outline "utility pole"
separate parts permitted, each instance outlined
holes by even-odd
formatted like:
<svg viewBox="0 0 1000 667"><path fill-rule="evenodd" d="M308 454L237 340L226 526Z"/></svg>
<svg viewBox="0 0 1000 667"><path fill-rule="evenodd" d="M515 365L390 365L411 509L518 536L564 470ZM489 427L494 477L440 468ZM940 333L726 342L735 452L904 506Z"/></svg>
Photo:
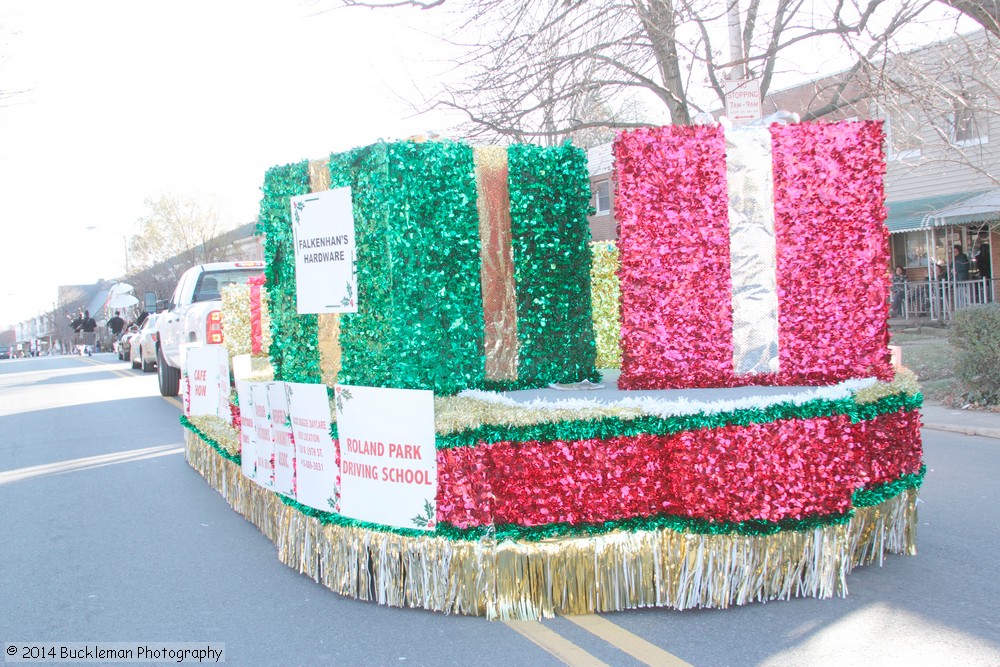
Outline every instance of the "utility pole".
<svg viewBox="0 0 1000 667"><path fill-rule="evenodd" d="M729 74L729 80L739 80L747 78L746 59L743 42L741 16L739 0L729 0L727 12L729 29L730 59L735 64Z"/></svg>

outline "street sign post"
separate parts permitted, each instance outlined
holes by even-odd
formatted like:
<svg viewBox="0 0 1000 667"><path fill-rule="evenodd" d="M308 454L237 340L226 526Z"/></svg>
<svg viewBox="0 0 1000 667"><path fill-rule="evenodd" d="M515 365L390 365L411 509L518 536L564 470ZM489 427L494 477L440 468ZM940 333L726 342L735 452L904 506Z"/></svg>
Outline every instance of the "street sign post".
<svg viewBox="0 0 1000 667"><path fill-rule="evenodd" d="M755 79L736 79L725 81L726 99L726 108L727 116L734 126L744 125L761 118L761 102L759 80Z"/></svg>

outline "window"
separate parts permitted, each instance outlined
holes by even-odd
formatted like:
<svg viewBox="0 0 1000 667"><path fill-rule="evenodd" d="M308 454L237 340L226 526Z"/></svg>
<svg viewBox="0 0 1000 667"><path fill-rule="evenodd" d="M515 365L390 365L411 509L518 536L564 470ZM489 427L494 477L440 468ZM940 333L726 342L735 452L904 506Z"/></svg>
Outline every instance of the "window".
<svg viewBox="0 0 1000 667"><path fill-rule="evenodd" d="M977 101L974 95L963 91L955 99L953 113L949 115L950 128L950 139L955 146L970 146L988 143L987 123L981 123L976 111Z"/></svg>
<svg viewBox="0 0 1000 667"><path fill-rule="evenodd" d="M888 113L887 132L887 142L890 159L903 159L919 157L921 152L920 124L912 112L905 109L893 109Z"/></svg>
<svg viewBox="0 0 1000 667"><path fill-rule="evenodd" d="M604 180L596 183L594 190L596 215L604 215L609 214L611 209L610 180Z"/></svg>

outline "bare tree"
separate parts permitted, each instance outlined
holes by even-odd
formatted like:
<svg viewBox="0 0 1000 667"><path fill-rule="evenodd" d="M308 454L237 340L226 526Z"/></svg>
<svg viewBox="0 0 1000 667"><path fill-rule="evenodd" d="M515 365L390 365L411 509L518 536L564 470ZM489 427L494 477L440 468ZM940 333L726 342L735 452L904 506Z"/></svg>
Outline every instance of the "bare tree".
<svg viewBox="0 0 1000 667"><path fill-rule="evenodd" d="M161 194L158 198L146 200L147 214L138 220L138 232L130 238L129 256L133 263L133 270L128 278L140 299L145 291L156 292L160 298L167 296L172 292L181 273L188 268L199 263L230 260L233 251L231 235L226 234L232 226L222 223L217 205L212 203L172 194Z"/></svg>
<svg viewBox="0 0 1000 667"><path fill-rule="evenodd" d="M560 2L470 0L457 9L451 43L458 51L454 73L457 80L446 84L434 100L434 106L464 114L467 138L504 138L516 140L557 140L590 128L624 128L657 123L690 124L697 113L715 110L724 105L726 79L741 74L760 81L762 96L767 94L777 76L794 67L793 58L809 45L839 43L854 59L852 83L877 81L877 63L885 57L898 34L920 16L936 0L841 0L825 5L799 0L569 0ZM385 0L341 0L343 6L435 8L445 2ZM852 100L846 88L827 100L832 109L850 104ZM646 109L641 116L621 113L623 104ZM597 116L580 113L583 108L604 110ZM461 35L486 35L463 43ZM726 34L737 38L732 48ZM854 91L859 97L871 91Z"/></svg>
<svg viewBox="0 0 1000 667"><path fill-rule="evenodd" d="M1000 37L1000 0L941 0L941 2L959 11L975 20L988 31Z"/></svg>
<svg viewBox="0 0 1000 667"><path fill-rule="evenodd" d="M969 191L986 190L1000 187L1000 149L995 140L990 141L990 128L995 127L1000 110L1000 38L990 32L982 31L968 36L957 36L943 43L894 57L886 67L885 84L878 100L887 122L889 147L896 169L933 178L945 174L953 184L964 184ZM1000 221L994 216L987 216L985 226L1000 228Z"/></svg>
<svg viewBox="0 0 1000 667"><path fill-rule="evenodd" d="M168 260L188 266L204 262L224 260L229 247L222 242L222 233L229 230L221 221L218 208L213 204L171 194L162 194L156 199L148 199L145 203L148 213L138 221L139 231L130 240L130 258L139 270Z"/></svg>

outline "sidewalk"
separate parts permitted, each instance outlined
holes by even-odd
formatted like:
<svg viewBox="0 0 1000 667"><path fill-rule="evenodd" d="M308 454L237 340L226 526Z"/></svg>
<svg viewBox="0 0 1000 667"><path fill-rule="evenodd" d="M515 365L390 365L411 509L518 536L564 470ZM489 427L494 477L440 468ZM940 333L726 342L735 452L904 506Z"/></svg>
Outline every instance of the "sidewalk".
<svg viewBox="0 0 1000 667"><path fill-rule="evenodd" d="M946 407L936 403L925 402L921 410L923 418L923 427L927 429L955 432L965 434L1000 439L1000 413L977 410L964 410Z"/></svg>

